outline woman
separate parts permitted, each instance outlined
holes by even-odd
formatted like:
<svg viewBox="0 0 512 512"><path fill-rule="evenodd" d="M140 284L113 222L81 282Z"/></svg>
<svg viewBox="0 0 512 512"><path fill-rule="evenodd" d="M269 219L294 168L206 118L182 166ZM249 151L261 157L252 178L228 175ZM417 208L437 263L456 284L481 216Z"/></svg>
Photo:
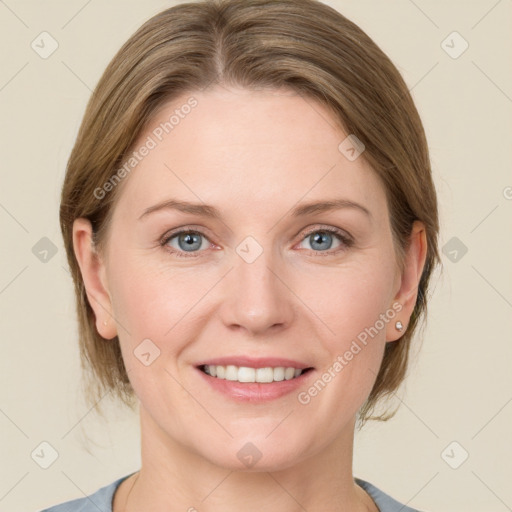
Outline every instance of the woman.
<svg viewBox="0 0 512 512"><path fill-rule="evenodd" d="M127 404L140 406L142 464L139 472L121 478L90 496L47 509L51 511L228 511L233 510L382 511L413 511L370 483L352 476L352 448L356 423L385 417L372 415L378 402L397 389L405 375L411 341L420 318L426 315L426 296L431 273L439 262L437 201L422 124L404 81L392 63L360 28L331 8L314 0L226 0L179 4L151 18L126 43L107 68L91 98L69 162L62 193L61 226L76 291L82 359L94 370L97 397L111 390Z"/></svg>

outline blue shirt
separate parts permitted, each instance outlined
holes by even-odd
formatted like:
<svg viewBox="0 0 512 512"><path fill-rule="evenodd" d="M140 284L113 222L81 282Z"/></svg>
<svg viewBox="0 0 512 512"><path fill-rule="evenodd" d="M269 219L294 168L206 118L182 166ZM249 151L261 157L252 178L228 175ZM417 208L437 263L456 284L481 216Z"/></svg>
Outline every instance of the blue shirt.
<svg viewBox="0 0 512 512"><path fill-rule="evenodd" d="M132 475L127 475L106 486L101 488L89 496L73 500L42 510L41 512L112 512L112 503L115 491L122 481ZM400 503L370 483L355 477L354 481L369 494L381 512L420 512Z"/></svg>

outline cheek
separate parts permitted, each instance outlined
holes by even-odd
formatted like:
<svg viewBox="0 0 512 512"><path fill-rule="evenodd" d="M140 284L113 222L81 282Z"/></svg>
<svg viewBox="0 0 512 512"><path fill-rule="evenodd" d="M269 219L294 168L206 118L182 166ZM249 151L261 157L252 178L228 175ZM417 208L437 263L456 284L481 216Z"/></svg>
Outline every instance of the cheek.
<svg viewBox="0 0 512 512"><path fill-rule="evenodd" d="M144 387L151 386L151 381L160 371L167 370L173 373L181 362L180 355L202 327L204 320L200 301L208 292L215 281L190 269L178 269L160 265L149 265L150 257L127 254L112 271L110 280L114 315L119 326L118 331L125 366L135 388L140 372L144 373ZM150 361L151 371L144 365Z"/></svg>
<svg viewBox="0 0 512 512"><path fill-rule="evenodd" d="M158 402L166 393L155 394L156 389L162 391L162 385L168 386L168 393L174 398L161 405L171 406L170 404L187 398L186 393L173 381L172 376L176 374L176 364L192 333L188 330L194 322L194 309L190 310L204 291L198 289L192 277L186 278L174 272L164 272L137 261L126 258L115 270L112 275L112 301L116 318L122 355L126 370L136 394L144 405Z"/></svg>
<svg viewBox="0 0 512 512"><path fill-rule="evenodd" d="M322 381L337 382L328 391L336 396L335 400L344 402L350 411L349 401L356 408L370 393L381 363L386 340L386 330L389 323L395 321L395 311L392 307L392 293L393 275L380 264L348 268L335 274L331 273L328 287L324 288L325 292L316 298L310 295L309 302L320 305L314 311L328 328L322 338L327 354L324 370L330 375L323 374Z"/></svg>
<svg viewBox="0 0 512 512"><path fill-rule="evenodd" d="M392 265L383 258L381 262L368 259L341 266L337 269L328 269L317 273L313 287L310 279L304 282L299 293L312 312L326 328L323 338L331 347L343 348L345 344L370 328L378 321L381 315L392 309L392 290L393 282ZM385 329L380 321L377 325L380 334L385 337Z"/></svg>
<svg viewBox="0 0 512 512"><path fill-rule="evenodd" d="M191 273L184 273L167 267L151 264L151 256L125 254L121 261L111 272L112 302L116 318L123 323L132 336L154 337L159 339L163 338L186 313L200 297L204 291L200 281Z"/></svg>

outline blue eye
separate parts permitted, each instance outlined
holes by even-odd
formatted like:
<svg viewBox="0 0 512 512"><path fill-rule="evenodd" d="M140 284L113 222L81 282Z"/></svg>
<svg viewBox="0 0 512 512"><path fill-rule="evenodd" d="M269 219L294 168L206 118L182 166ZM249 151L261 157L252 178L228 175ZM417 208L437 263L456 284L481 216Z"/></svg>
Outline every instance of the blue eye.
<svg viewBox="0 0 512 512"><path fill-rule="evenodd" d="M309 239L313 253L323 256L332 255L347 249L352 246L354 242L351 237L344 232L337 228L331 227L324 227L311 230L303 235L301 239L301 243ZM211 244L206 236L202 233L198 231L189 229L183 229L179 231L169 234L162 239L161 244L168 252L179 257L196 257L201 255L202 249L208 248ZM331 250L333 237L341 243L339 247ZM176 244L172 244L175 240Z"/></svg>
<svg viewBox="0 0 512 512"><path fill-rule="evenodd" d="M163 245L167 246L173 254L180 256L188 257L190 255L182 253L190 253L197 252L197 250L201 249L202 243L201 237L205 237L202 233L195 231L187 230L183 230L169 236L163 240ZM170 246L170 242L175 238L178 245L178 249L174 246ZM196 256L191 254L190 256Z"/></svg>
<svg viewBox="0 0 512 512"><path fill-rule="evenodd" d="M331 250L333 238L337 238L342 247L350 247L352 244L351 240L339 230L335 228L324 228L320 229L316 229L307 233L302 241L309 240L313 249L318 249L318 252L326 254L330 254L338 252L338 250Z"/></svg>

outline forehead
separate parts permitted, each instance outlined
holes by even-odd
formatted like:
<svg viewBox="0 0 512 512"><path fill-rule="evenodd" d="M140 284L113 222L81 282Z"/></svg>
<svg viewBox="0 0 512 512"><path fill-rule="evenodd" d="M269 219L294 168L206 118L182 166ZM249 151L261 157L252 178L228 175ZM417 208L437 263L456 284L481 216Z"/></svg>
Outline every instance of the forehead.
<svg viewBox="0 0 512 512"><path fill-rule="evenodd" d="M262 208L268 212L269 204L287 209L299 202L322 198L344 197L370 205L373 209L385 207L383 189L375 173L361 156L352 162L340 151L339 146L347 136L338 126L336 120L324 105L310 98L306 98L290 90L262 90L230 89L216 87L207 91L185 94L162 106L134 145L135 151L145 146L149 148L137 162L124 186L118 206L127 213L140 214L144 209L171 196L190 201L219 205L219 209L239 211L241 207L260 213Z"/></svg>

